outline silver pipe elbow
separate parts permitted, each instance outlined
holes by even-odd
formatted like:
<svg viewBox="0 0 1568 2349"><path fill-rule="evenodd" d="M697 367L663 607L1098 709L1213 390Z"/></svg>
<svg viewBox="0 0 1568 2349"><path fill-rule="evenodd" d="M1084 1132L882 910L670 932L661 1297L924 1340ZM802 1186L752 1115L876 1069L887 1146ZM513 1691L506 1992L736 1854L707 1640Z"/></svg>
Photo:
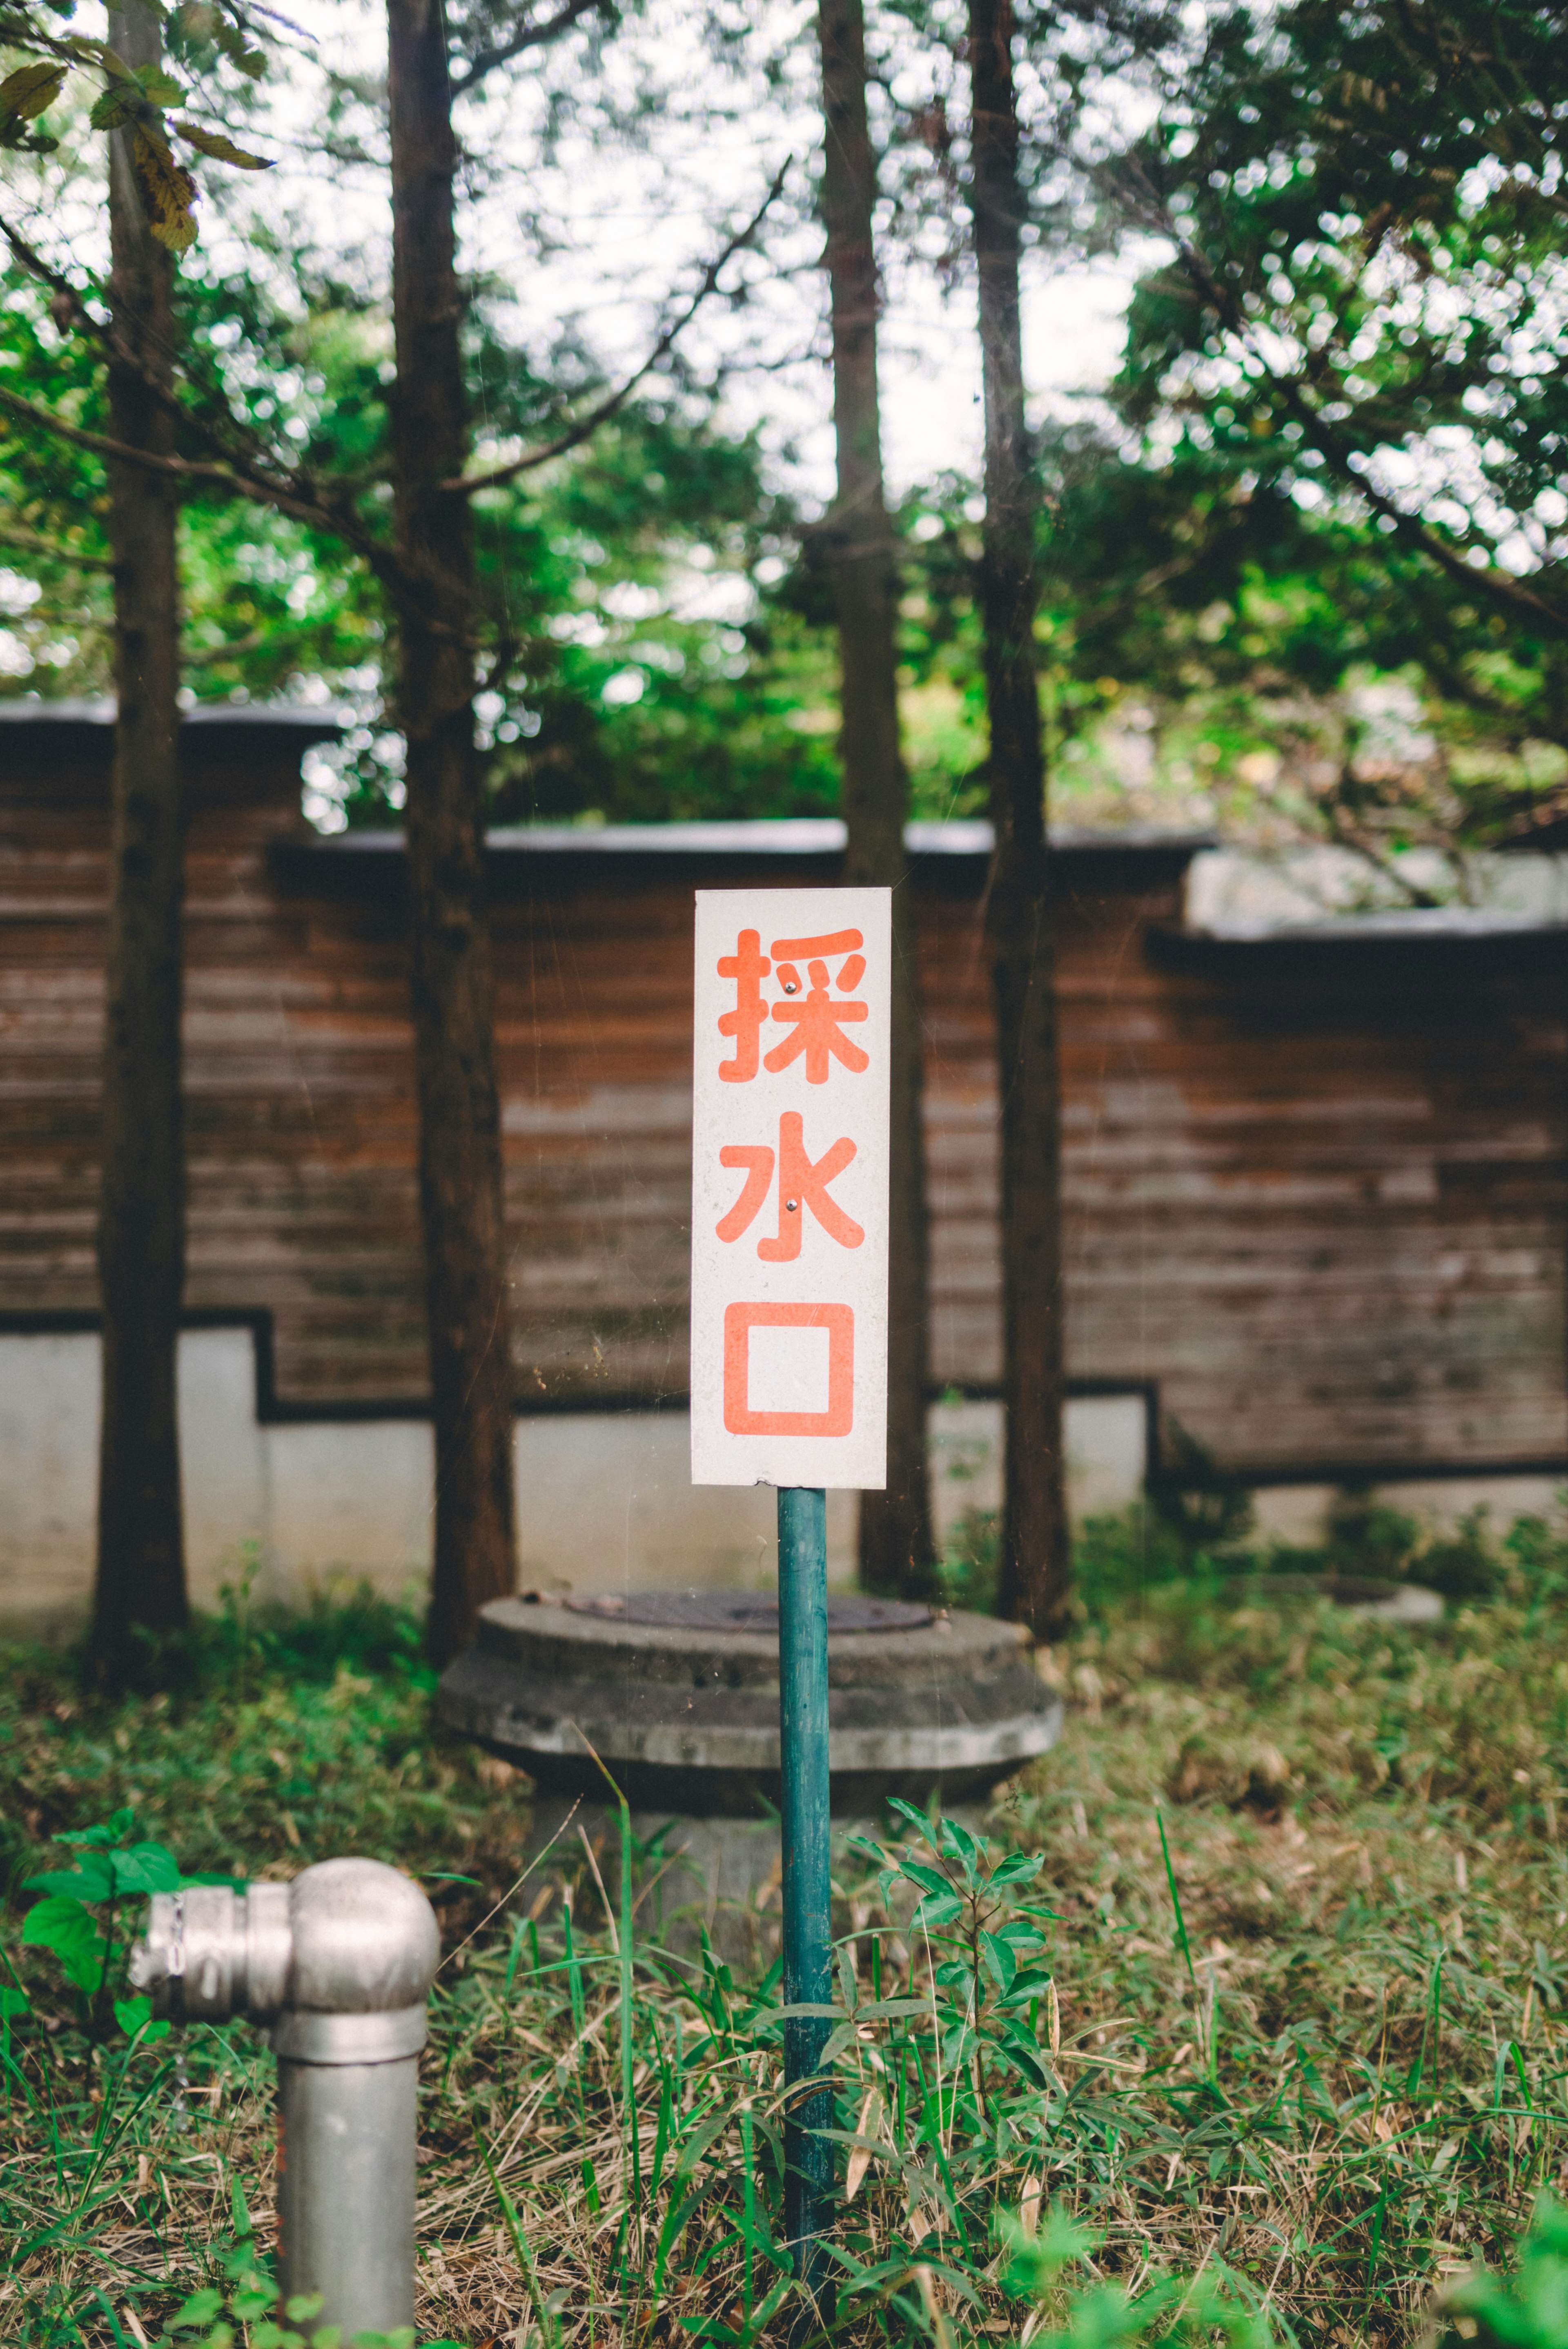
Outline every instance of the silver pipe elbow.
<svg viewBox="0 0 1568 2349"><path fill-rule="evenodd" d="M281 2015L377 2015L423 2008L438 1961L439 1932L428 1902L418 1887L390 1866L366 1859L343 1858L309 1867L289 1884L254 1883L237 1892L230 1887L194 1886L176 1893L152 1896L146 1934L130 1953L130 1980L150 1997L155 2015L179 2023L243 2018L270 2023Z"/></svg>

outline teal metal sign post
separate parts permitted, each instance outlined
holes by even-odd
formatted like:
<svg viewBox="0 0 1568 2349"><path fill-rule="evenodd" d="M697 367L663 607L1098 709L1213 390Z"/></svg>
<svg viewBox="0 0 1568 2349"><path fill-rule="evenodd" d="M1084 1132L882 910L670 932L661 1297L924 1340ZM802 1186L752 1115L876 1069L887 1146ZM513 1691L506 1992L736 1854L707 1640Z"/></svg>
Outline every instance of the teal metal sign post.
<svg viewBox="0 0 1568 2349"><path fill-rule="evenodd" d="M825 1489L780 1487L778 1495L784 1960L783 1986L786 2004L828 2006L831 1997L828 1668ZM786 2128L786 2230L799 2278L814 2292L826 2266L820 2238L831 2198L832 2146L822 2132L833 2126L831 2090L825 2085L801 2096L799 2087L816 2075L830 2025L827 2016L796 2016L785 2022Z"/></svg>
<svg viewBox="0 0 1568 2349"><path fill-rule="evenodd" d="M891 891L826 886L697 892L695 922L690 1379L692 1482L778 1491L785 2002L789 2007L827 2009L831 1997L826 1492L885 1489L890 1127L889 1070L893 976ZM833 2194L832 2093L820 2064L831 2021L825 2012L786 2018L786 2230L796 2272L814 2298L830 2271L824 2238Z"/></svg>

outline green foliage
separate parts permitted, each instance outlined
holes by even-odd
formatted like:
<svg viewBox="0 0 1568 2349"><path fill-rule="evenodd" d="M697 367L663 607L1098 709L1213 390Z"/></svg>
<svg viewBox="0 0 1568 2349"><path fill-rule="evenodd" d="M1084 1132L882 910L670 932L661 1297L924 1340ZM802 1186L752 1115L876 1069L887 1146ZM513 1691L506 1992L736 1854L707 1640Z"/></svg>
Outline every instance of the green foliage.
<svg viewBox="0 0 1568 2349"><path fill-rule="evenodd" d="M117 1846L152 1839L179 1853L186 1872L230 1879L351 1849L419 1868L450 1869L454 1839L506 1869L521 1826L488 1788L479 1756L434 1732L427 1712L432 1678L421 1657L419 1616L352 1585L295 1611L247 1607L242 1576L220 1617L200 1619L187 1646L170 1657L161 1691L120 1703L96 1695L85 1660L37 1651L13 1651L0 1686L0 1881L11 1894L43 1867L42 1847L81 1818L109 1818ZM460 1907L476 1896L455 1885L438 1896Z"/></svg>
<svg viewBox="0 0 1568 2349"><path fill-rule="evenodd" d="M897 1799L891 1806L915 1830L915 1841L894 1853L858 1834L848 1841L876 1867L883 1908L892 1914L900 1895L914 1897L908 1930L920 1933L932 1957L933 1991L940 1993L933 2016L938 2066L951 2079L955 2101L972 2087L983 2116L992 2108L992 2085L998 2065L1037 2089L1049 2084L1037 2037L1038 2018L1053 1984L1044 1961L1056 1914L1019 1897L1041 1874L1042 1858L1016 1850L995 1854L991 1843L950 1817L937 1817ZM856 2036L861 2025L845 2023L829 2038L824 2062ZM933 2117L939 2135L945 2123L939 2108Z"/></svg>
<svg viewBox="0 0 1568 2349"><path fill-rule="evenodd" d="M494 823L810 814L832 809L839 787L831 736L796 722L827 702L835 674L828 642L769 594L796 523L788 505L766 486L756 439L727 437L700 406L669 393L634 405L571 457L476 499L476 554L485 631L502 652L476 706ZM309 806L326 823L397 822L402 802L401 751L382 703L391 620L382 589L358 557L329 531L201 490L181 511L186 684L198 699L335 695L352 713L344 750L315 754ZM273 300L267 275L220 276L191 264L179 290L192 378L220 388L241 429L331 479L379 482L387 474L386 322L379 306L339 284L304 282L288 306ZM108 689L109 633L106 487L98 460L46 434L27 432L0 444L0 490L12 519L0 529L0 555L27 587L12 598L0 653L11 689L60 695ZM13 271L0 312L0 359L10 388L96 432L107 424L101 359L93 340L57 324L41 292ZM481 306L469 355L476 407L498 440L543 436L566 385L541 379L490 331ZM293 256L266 255L282 276Z"/></svg>
<svg viewBox="0 0 1568 2349"><path fill-rule="evenodd" d="M1409 852L1481 845L1568 789L1568 638L1560 624L1562 383L1561 10L1499 9L1497 55L1465 41L1444 9L1297 0L1279 13L1229 6L1192 20L1131 6L1078 20L1024 10L1019 29L1041 62L1041 139L1026 155L1043 229L1074 259L1119 233L1169 230L1178 251L1142 276L1109 417L1050 422L1040 435L1042 600L1037 636L1054 810L1059 823L1224 823L1271 843L1328 836L1367 865L1367 886L1420 902L1462 886L1459 867L1436 883ZM496 822L815 814L837 805L837 667L818 540L771 482L758 440L725 431L713 400L672 377L569 456L475 500L482 601L480 732ZM200 489L184 512L187 681L198 697L333 692L354 714L345 750L313 753L309 808L326 824L397 820L401 752L383 694L390 612L367 564L331 532ZM191 366L182 397L274 471L300 471L386 554L387 323L381 292L261 226L245 275L223 278L192 258L180 287ZM899 514L901 687L913 812L936 818L984 808L985 735L976 600L976 484L946 475L908 498ZM17 686L56 694L106 685L107 578L98 460L25 431L0 454L15 594L0 657ZM474 286L467 358L482 463L543 440L604 387L592 356L564 339L545 357L519 346L510 284ZM97 343L69 307L13 274L0 327L8 385L92 429L104 422ZM1126 156L1095 154L1100 220L1063 203L1060 164L1098 91L1123 67L1152 83L1160 109ZM898 224L921 234L956 192L942 121L923 110L891 129ZM255 67L225 9L182 7L170 17L170 88ZM483 56L497 28L482 7L450 26L456 56ZM154 109L153 95L114 79L108 103ZM909 56L925 55L931 27L916 11ZM16 98L36 103L46 57Z"/></svg>
<svg viewBox="0 0 1568 2349"><path fill-rule="evenodd" d="M232 2238L212 2247L212 2262L222 2281L193 2291L171 2314L155 2349L232 2349L240 2342L248 2349L414 2349L414 2328L401 2328L390 2333L355 2333L345 2344L341 2326L313 2324L323 2305L321 2293L295 2295L284 2302L238 2180L231 2184ZM460 2349L456 2343L434 2343L428 2349Z"/></svg>
<svg viewBox="0 0 1568 2349"><path fill-rule="evenodd" d="M1556 2349L1568 2338L1568 2213L1550 2192L1543 2192L1536 2204L1528 2232L1520 2247L1518 2271L1511 2277L1500 2277L1485 2270L1461 2280L1442 2297L1436 2349Z"/></svg>
<svg viewBox="0 0 1568 2349"><path fill-rule="evenodd" d="M1015 2298L1037 2298L1058 2322L1048 2323L1032 2337L1068 2342L1076 2349L1189 2349L1221 2342L1226 2349L1275 2349L1279 2335L1266 2315L1232 2277L1212 2268L1194 2276L1165 2278L1132 2294L1117 2283L1107 2283L1088 2291L1063 2291L1063 2274L1099 2249L1102 2239L1076 2222L1055 2204L1038 2230L1007 2215L1001 2232L1009 2256L1005 2286Z"/></svg>
<svg viewBox="0 0 1568 2349"><path fill-rule="evenodd" d="M1548 2297L1560 2242L1545 2220L1516 2261L1532 2207L1568 2158L1560 1789L1568 1783L1568 1549L1560 1523L1522 1521L1501 1550L1501 1591L1428 1630L1366 1621L1284 1590L1181 1576L1101 1611L1055 1660L1076 1700L1059 1745L979 1824L913 1810L835 1859L836 2341L952 2349L1021 2334L1079 2344L1326 2343L1329 2329L1414 2349L1437 2296L1456 2341L1482 2318L1457 2269L1489 2270L1501 2344ZM521 1780L445 1738L406 1669L333 1671L331 1619L267 1619L266 1650L239 1650L243 1583L172 1696L97 1699L63 1658L11 1651L0 1663L0 1801L18 1890L0 1938L29 2006L0 2000L7 2139L0 2174L0 2293L18 2349L121 2349L129 2305L150 2342L311 2336L310 2318L269 2301L270 2061L261 2036L239 2025L187 2033L188 2089L176 2095L170 2044L91 2034L52 1953L22 1940L33 1877L68 1857L60 1872L138 1868L138 1843L246 1876L343 1849L377 1850L421 1871L443 1914L447 1944L421 2090L421 2325L461 2342L528 2324L551 2349L668 2334L756 2348L793 2319L781 2211L776 1894L720 1917L730 1957L703 1940L710 1912L658 1915L671 1881L658 1839L629 1847L634 1885L616 1893L614 1826L593 1873L572 1839L567 1911L522 1876ZM344 1652L369 1651L365 1601L339 1631ZM141 1828L105 1816L134 1788Z"/></svg>
<svg viewBox="0 0 1568 2349"><path fill-rule="evenodd" d="M134 1811L126 1806L104 1823L54 1838L78 1854L74 1867L48 1870L25 1878L22 1889L43 1896L28 1909L20 1931L22 1942L52 1952L67 1982L80 1995L84 2018L95 2028L107 2009L123 2031L155 2041L167 2034L169 2024L152 2021L149 2001L113 1995L127 1956L124 1938L118 1930L127 1900L140 1901L152 1893L177 1890L184 1880L172 1853L163 1844L138 1836Z"/></svg>
<svg viewBox="0 0 1568 2349"><path fill-rule="evenodd" d="M1447 751L1421 775L1327 748L1332 779L1315 787L1321 817L1346 844L1390 857L1423 838L1482 841L1563 779L1560 761L1532 770L1530 745L1568 747L1568 550L1560 483L1568 428L1561 323L1566 255L1559 197L1567 48L1563 12L1505 1L1488 11L1486 38L1469 40L1462 13L1442 7L1298 0L1283 11L1221 8L1171 49L1159 119L1100 181L1125 224L1168 234L1176 248L1138 284L1117 405L1140 444L1130 481L1152 491L1152 528L1175 568L1137 627L1150 647L1171 606L1165 669L1198 616L1196 657L1218 681L1251 671L1253 698L1288 739L1293 688L1321 692L1353 668L1414 677Z"/></svg>

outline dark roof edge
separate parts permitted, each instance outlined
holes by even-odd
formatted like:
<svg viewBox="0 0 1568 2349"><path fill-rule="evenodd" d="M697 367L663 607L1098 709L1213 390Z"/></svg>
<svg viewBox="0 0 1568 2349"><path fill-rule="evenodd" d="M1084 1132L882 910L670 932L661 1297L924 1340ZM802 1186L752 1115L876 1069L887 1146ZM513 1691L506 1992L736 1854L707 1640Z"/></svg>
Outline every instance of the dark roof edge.
<svg viewBox="0 0 1568 2349"><path fill-rule="evenodd" d="M316 729L325 737L341 731L343 721L329 705L242 703L232 702L199 702L181 711L181 726L273 726L285 729ZM72 725L111 730L116 721L117 705L111 697L76 698L47 701L19 697L0 697L0 724Z"/></svg>
<svg viewBox="0 0 1568 2349"><path fill-rule="evenodd" d="M663 855L729 859L757 857L828 857L843 854L847 829L840 818L810 818L583 826L542 825L494 827L486 839L490 857ZM1154 858L1184 862L1216 843L1213 834L1139 830L1097 831L1057 827L1050 834L1052 850L1059 854ZM905 844L913 856L989 858L994 843L992 826L980 819L948 823L915 822L905 826ZM401 854L405 843L401 830L365 828L291 844L291 854L326 858L373 858Z"/></svg>
<svg viewBox="0 0 1568 2349"><path fill-rule="evenodd" d="M1477 948L1517 947L1532 958L1562 959L1568 970L1568 922L1475 911L1469 908L1439 908L1335 919L1235 933L1155 925L1148 934L1149 951L1156 960L1175 968L1237 969L1309 962L1357 950L1365 954L1417 953L1454 957Z"/></svg>

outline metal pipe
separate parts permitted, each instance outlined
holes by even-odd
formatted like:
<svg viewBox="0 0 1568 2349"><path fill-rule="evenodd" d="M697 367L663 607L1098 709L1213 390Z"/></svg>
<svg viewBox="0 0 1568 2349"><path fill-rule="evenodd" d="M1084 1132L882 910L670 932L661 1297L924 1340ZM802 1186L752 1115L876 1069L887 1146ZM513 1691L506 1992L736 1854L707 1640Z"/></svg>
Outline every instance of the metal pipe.
<svg viewBox="0 0 1568 2349"><path fill-rule="evenodd" d="M393 1867L348 1857L310 1867L290 1884L196 1888L152 1898L145 1939L131 1952L131 1980L150 1995L155 2013L179 2023L242 2017L273 2024L271 2043L278 2060L279 2278L284 2298L321 2294L320 2325L337 2325L344 2337L413 2325L417 2061L426 2037L426 2002L438 1959L439 1931L426 1896Z"/></svg>
<svg viewBox="0 0 1568 2349"><path fill-rule="evenodd" d="M830 2002L830 1764L826 1577L825 1490L780 1487L778 1496L779 1640L785 2002L827 2006ZM814 2295L822 2288L828 2265L819 2236L828 2216L832 2187L832 2143L821 2133L833 2126L831 2094L824 2087L798 2098L790 2091L817 2073L831 2022L825 2016L798 2016L785 2021L786 2128L785 2238L792 2245L796 2273Z"/></svg>

